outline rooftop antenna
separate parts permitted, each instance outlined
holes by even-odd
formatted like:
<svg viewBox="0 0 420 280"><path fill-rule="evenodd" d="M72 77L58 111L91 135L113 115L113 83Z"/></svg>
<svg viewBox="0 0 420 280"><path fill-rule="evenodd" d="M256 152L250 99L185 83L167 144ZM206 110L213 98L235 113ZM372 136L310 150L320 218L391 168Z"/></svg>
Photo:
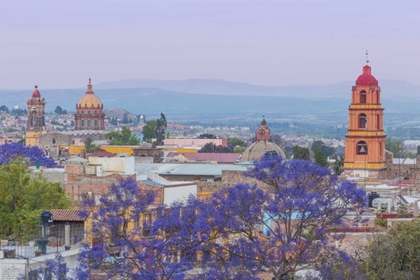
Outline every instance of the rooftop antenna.
<svg viewBox="0 0 420 280"><path fill-rule="evenodd" d="M366 64L368 65L369 64L369 60L368 56L369 56L368 50L367 49L365 54L366 56Z"/></svg>

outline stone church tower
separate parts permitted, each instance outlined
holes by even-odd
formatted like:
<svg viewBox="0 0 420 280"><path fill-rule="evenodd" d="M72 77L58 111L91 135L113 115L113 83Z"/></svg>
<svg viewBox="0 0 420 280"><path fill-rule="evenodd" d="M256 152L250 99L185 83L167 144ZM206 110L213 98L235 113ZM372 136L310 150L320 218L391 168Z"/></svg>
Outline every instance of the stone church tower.
<svg viewBox="0 0 420 280"><path fill-rule="evenodd" d="M79 101L76 105L75 122L75 130L95 130L100 131L105 129L104 123L105 115L103 111L103 105L98 97L93 93L92 88L91 79L89 79L89 83L87 87L87 91L83 97Z"/></svg>
<svg viewBox="0 0 420 280"><path fill-rule="evenodd" d="M385 137L383 123L383 114L384 108L381 107L381 91L377 80L371 73L371 68L368 64L363 67L363 73L356 79L356 85L352 87L352 100L349 109L349 124L345 144L345 150L344 173L350 176L378 178L381 171L386 168L385 161Z"/></svg>
<svg viewBox="0 0 420 280"><path fill-rule="evenodd" d="M32 94L31 98L28 99L27 104L28 117L27 121L26 132L26 146L39 146L39 138L41 133L46 132L45 127L45 107L46 101L42 98L37 86L35 86L35 89Z"/></svg>

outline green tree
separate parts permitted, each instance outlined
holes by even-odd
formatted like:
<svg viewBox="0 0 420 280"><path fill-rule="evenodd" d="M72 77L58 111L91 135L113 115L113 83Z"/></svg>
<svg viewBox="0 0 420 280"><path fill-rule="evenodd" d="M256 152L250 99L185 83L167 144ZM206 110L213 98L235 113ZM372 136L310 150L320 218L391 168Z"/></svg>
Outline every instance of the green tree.
<svg viewBox="0 0 420 280"><path fill-rule="evenodd" d="M1 105L0 107L0 111L5 112L7 112L8 114L9 110L8 107L4 105Z"/></svg>
<svg viewBox="0 0 420 280"><path fill-rule="evenodd" d="M294 146L293 149L293 159L302 159L309 160L310 158L310 152L308 148L298 146Z"/></svg>
<svg viewBox="0 0 420 280"><path fill-rule="evenodd" d="M420 279L420 241L420 220L416 219L410 222L403 222L394 224L387 234L380 234L374 235L372 240L365 250L366 258L363 263L366 277L370 280L375 280L390 279L394 280L407 279Z"/></svg>
<svg viewBox="0 0 420 280"><path fill-rule="evenodd" d="M111 117L109 121L109 124L112 125L118 125L118 122L116 118L112 117Z"/></svg>
<svg viewBox="0 0 420 280"><path fill-rule="evenodd" d="M217 146L213 143L209 142L210 143L206 143L199 151L199 153L212 153L216 152L216 150Z"/></svg>
<svg viewBox="0 0 420 280"><path fill-rule="evenodd" d="M239 153L242 154L246 149L246 147L235 147L234 150L235 153Z"/></svg>
<svg viewBox="0 0 420 280"><path fill-rule="evenodd" d="M94 153L100 150L101 149L93 144L93 140L91 138L87 138L84 143L85 145L85 149L86 153Z"/></svg>
<svg viewBox="0 0 420 280"><path fill-rule="evenodd" d="M315 154L314 159L316 164L323 167L328 167L329 165L329 164L326 157L322 151L319 147Z"/></svg>
<svg viewBox="0 0 420 280"><path fill-rule="evenodd" d="M407 157L414 158L417 156L416 155L405 150L403 141L401 139L394 137L388 137L390 138L386 138L386 142L385 149L388 151L393 153L394 158L405 158Z"/></svg>
<svg viewBox="0 0 420 280"><path fill-rule="evenodd" d="M152 142L150 141L154 138L156 138L156 129L157 121L155 120L149 120L151 121L147 121L146 126L143 127L142 132L143 136L143 140L146 142Z"/></svg>
<svg viewBox="0 0 420 280"><path fill-rule="evenodd" d="M40 214L44 209L64 209L70 207L70 199L65 194L61 186L57 183L48 182L44 176L40 173L31 174L27 166L24 162L16 161L0 167L0 239L7 239L10 235L14 240L23 241L32 234L37 233Z"/></svg>
<svg viewBox="0 0 420 280"><path fill-rule="evenodd" d="M67 110L62 109L61 106L57 106L54 111L56 114L67 114Z"/></svg>
<svg viewBox="0 0 420 280"><path fill-rule="evenodd" d="M411 217L410 213L409 213L406 205L402 204L401 204L398 209L397 212L397 218L409 218Z"/></svg>
<svg viewBox="0 0 420 280"><path fill-rule="evenodd" d="M155 130L156 134L156 140L154 144L157 145L163 145L163 141L165 138L165 131L167 127L167 123L165 115L162 112L160 118L156 120L156 126Z"/></svg>
<svg viewBox="0 0 420 280"><path fill-rule="evenodd" d="M123 118L124 119L120 122L123 124L128 124L129 122L128 114L126 113L124 113Z"/></svg>
<svg viewBox="0 0 420 280"><path fill-rule="evenodd" d="M140 142L136 135L132 134L131 130L127 127L123 126L125 127L122 127L121 131L116 131L110 132L105 135L108 139L110 139L109 145L138 145Z"/></svg>
<svg viewBox="0 0 420 280"><path fill-rule="evenodd" d="M228 146L233 148L238 147L246 147L248 146L246 142L238 138L234 137L232 138L228 138L227 140Z"/></svg>
<svg viewBox="0 0 420 280"><path fill-rule="evenodd" d="M331 156L335 154L335 150L333 147L327 146L325 145L323 141L319 140L317 140L313 142L311 146L311 151L314 153L316 153L318 149L322 149L321 150L326 157L327 157Z"/></svg>

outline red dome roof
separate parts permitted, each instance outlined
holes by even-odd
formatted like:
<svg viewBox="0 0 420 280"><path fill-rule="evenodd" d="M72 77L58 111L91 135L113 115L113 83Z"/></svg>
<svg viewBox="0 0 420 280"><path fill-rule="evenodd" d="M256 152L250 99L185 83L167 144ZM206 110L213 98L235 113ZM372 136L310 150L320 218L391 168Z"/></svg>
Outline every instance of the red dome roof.
<svg viewBox="0 0 420 280"><path fill-rule="evenodd" d="M32 94L32 98L39 98L41 97L40 93L38 89L38 87L39 86L35 85L35 89Z"/></svg>
<svg viewBox="0 0 420 280"><path fill-rule="evenodd" d="M363 68L363 74L358 77L356 81L356 86L378 86L378 82L374 76L372 75L371 74L371 67L367 65L366 64Z"/></svg>

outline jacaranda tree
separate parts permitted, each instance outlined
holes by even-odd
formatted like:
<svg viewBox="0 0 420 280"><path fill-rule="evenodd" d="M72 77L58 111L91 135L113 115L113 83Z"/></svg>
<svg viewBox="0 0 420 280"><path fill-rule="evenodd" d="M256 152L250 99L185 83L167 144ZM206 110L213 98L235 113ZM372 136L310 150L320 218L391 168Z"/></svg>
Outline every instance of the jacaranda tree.
<svg viewBox="0 0 420 280"><path fill-rule="evenodd" d="M33 166L54 167L58 167L53 158L46 156L44 152L40 148L36 146L29 147L24 145L20 143L7 143L0 146L0 164L6 164L15 160L21 160L25 161L28 165Z"/></svg>
<svg viewBox="0 0 420 280"><path fill-rule="evenodd" d="M270 156L255 162L253 168L246 172L246 176L259 182L258 186L244 184L223 188L205 200L190 196L186 201L167 206L154 206L155 193L140 189L135 181L128 179L121 181L97 201L88 197L84 200L84 215L92 220L92 226L87 235L94 240L93 246L86 246L79 258L84 269L78 269L91 276L95 269L103 270L107 278L118 277L125 279L204 279L260 279L262 275L284 280L306 269L312 271L312 279L362 279L357 266L350 256L334 247L332 241L343 236L332 234L339 228L348 226L359 219L347 221L346 216L350 211L353 217L357 217L366 205L366 193L352 182L341 182L327 169L305 160L284 161L281 157ZM138 219L150 214L149 218Z"/></svg>
<svg viewBox="0 0 420 280"><path fill-rule="evenodd" d="M178 247L174 239L164 238L163 232L157 233L152 231L152 219L142 219L142 214L153 211L153 218L159 213L166 216L165 208L153 209L155 193L151 191L146 191L139 188L136 181L129 179L125 179L111 187L110 191L99 199L99 205L97 205L94 198L86 197L83 204L84 210L80 213L92 221L92 225L88 235L93 245L84 250L80 257L82 263L89 263L90 270L99 270L106 274L106 280L116 276L125 279L182 279L186 271L192 267L180 262L174 262L171 257ZM91 271L87 274L91 275Z"/></svg>
<svg viewBox="0 0 420 280"><path fill-rule="evenodd" d="M200 241L201 260L204 267L202 276L207 279L259 279L258 274L268 274L278 280L295 274L298 270L310 269L317 271L318 277L323 275L329 279L355 279L362 278L351 258L330 244L336 238L342 238L342 235L332 235L331 230L348 226L357 220L348 221L344 218L350 211L357 217L366 205L366 192L349 181L338 182L338 178L327 169L305 160L283 161L282 157L266 157L254 163L254 167L245 175L263 183L260 188L244 184L239 184L231 188L225 188L213 195L211 199L202 203L193 224L196 228L193 235L187 238Z"/></svg>

